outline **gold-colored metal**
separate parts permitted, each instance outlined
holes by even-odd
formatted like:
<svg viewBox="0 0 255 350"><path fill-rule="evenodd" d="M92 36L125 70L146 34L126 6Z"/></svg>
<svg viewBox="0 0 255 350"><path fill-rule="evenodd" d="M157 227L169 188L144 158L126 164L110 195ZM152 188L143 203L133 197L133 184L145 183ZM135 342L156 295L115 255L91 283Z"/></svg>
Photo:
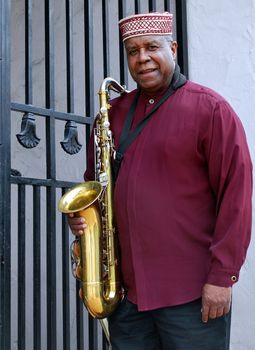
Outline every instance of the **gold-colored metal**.
<svg viewBox="0 0 255 350"><path fill-rule="evenodd" d="M120 277L120 265L118 253L117 232L114 224L113 201L113 178L112 173L111 160L113 153L113 143L108 113L110 107L109 100L109 90L113 90L119 93L124 93L128 91L111 78L105 78L99 91L100 101L100 109L99 114L96 120L96 125L94 134L95 148L95 181L86 182L75 186L62 196L59 202L59 210L63 213L74 213L75 216L84 217L87 225L84 234L78 237L78 247L74 245L72 252L72 257L74 269L74 274L82 280L82 297L84 304L92 316L99 319L102 319L110 315L116 308L123 295Z"/></svg>

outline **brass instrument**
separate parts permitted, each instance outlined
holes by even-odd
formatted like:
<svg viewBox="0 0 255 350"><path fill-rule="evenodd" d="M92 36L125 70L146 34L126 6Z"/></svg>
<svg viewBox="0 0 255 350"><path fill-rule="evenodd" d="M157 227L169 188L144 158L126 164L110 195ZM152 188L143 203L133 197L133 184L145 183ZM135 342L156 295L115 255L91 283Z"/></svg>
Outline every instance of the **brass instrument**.
<svg viewBox="0 0 255 350"><path fill-rule="evenodd" d="M114 223L113 202L113 180L111 162L111 158L113 155L113 142L108 113L110 107L109 100L109 89L121 94L128 91L112 78L105 78L102 83L99 91L100 103L100 111L97 117L94 132L95 162L95 181L89 181L75 186L63 195L59 202L58 209L63 213L72 213L76 216L85 218L87 226L83 235L79 236L72 246L72 257L73 265L76 277L80 277L82 291L81 296L88 311L95 318L102 319L110 315L116 308L123 295L120 277L120 264L118 254L116 231Z"/></svg>

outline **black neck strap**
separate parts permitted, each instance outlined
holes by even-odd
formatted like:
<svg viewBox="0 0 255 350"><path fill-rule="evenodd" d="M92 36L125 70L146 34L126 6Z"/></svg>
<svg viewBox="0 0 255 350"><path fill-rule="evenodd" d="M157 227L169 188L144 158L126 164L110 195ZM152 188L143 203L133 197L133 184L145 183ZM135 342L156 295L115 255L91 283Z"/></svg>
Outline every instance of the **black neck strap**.
<svg viewBox="0 0 255 350"><path fill-rule="evenodd" d="M185 76L180 73L180 67L176 64L175 70L173 76L172 81L169 87L163 96L153 108L136 127L131 132L130 130L138 100L140 93L139 89L133 100L124 123L120 138L119 146L115 153L115 157L113 167L115 179L116 180L123 157L125 152L129 146L141 132L144 127L150 119L154 113L168 98L170 96L180 87L184 85L187 81Z"/></svg>

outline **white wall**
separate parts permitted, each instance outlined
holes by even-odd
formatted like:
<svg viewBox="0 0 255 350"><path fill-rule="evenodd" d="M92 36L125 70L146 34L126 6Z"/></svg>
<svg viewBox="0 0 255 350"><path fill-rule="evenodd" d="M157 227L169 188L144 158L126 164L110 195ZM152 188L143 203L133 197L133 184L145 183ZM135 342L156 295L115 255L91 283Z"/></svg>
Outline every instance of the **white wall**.
<svg viewBox="0 0 255 350"><path fill-rule="evenodd" d="M240 1L236 0L187 0L189 65L190 79L210 87L217 91L227 99L238 114L245 128L252 158L255 165L255 23L255 0ZM245 263L241 271L240 279L233 289L233 309L231 343L231 350L250 350L255 349L255 317L255 249L254 245L255 239L255 212L253 206L253 237L250 245ZM255 196L252 198L254 204Z"/></svg>

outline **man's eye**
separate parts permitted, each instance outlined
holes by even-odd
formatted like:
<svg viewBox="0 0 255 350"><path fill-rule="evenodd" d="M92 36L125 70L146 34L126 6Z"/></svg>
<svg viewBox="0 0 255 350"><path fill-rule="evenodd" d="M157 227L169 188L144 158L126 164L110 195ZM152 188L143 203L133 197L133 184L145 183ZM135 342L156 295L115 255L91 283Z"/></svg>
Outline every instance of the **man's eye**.
<svg viewBox="0 0 255 350"><path fill-rule="evenodd" d="M137 52L137 50L130 50L129 53L129 55L134 56Z"/></svg>
<svg viewBox="0 0 255 350"><path fill-rule="evenodd" d="M154 51L157 50L158 47L155 45L150 45L149 48L150 51Z"/></svg>

